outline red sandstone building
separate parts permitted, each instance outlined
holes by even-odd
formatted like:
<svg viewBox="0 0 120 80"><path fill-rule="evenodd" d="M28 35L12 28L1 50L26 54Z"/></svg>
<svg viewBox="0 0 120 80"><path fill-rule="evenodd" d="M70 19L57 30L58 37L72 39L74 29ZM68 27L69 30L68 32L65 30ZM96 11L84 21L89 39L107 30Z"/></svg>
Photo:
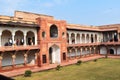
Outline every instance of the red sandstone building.
<svg viewBox="0 0 120 80"><path fill-rule="evenodd" d="M120 55L120 41L119 43L120 35L120 25L118 24L99 26L89 26L73 24L69 24L64 20L57 20L52 16L45 15L32 13L19 11L15 11L15 15L13 16L5 16L1 15L0 18L0 71L2 71L20 68L39 66L39 67L51 64L60 64L64 62L67 62L74 59L79 59L83 57L87 57L97 55L106 55L104 54L113 55Z"/></svg>

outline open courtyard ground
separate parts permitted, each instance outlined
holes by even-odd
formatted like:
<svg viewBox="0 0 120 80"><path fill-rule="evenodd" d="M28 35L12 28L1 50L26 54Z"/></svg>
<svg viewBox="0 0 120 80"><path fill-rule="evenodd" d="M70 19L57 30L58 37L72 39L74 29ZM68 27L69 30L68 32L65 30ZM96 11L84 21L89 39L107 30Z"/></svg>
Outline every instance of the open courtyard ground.
<svg viewBox="0 0 120 80"><path fill-rule="evenodd" d="M98 59L96 62L92 61L87 62L83 63L80 65L73 65L62 67L60 71L58 71L54 69L41 72L33 73L31 77L27 77L21 76L14 77L14 79L19 80L120 80L120 59L109 59L111 58L106 59L102 58L104 59Z"/></svg>

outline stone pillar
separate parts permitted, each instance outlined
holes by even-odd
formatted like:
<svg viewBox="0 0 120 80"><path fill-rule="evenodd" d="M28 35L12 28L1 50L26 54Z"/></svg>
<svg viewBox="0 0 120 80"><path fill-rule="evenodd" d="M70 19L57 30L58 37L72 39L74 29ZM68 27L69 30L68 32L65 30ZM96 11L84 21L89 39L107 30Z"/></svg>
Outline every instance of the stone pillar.
<svg viewBox="0 0 120 80"><path fill-rule="evenodd" d="M95 33L93 36L93 43L95 43Z"/></svg>
<svg viewBox="0 0 120 80"><path fill-rule="evenodd" d="M35 45L37 45L37 35L35 35Z"/></svg>
<svg viewBox="0 0 120 80"><path fill-rule="evenodd" d="M12 33L12 43L14 42L14 39L15 35L16 34ZM12 45L13 45L13 44L12 44Z"/></svg>
<svg viewBox="0 0 120 80"><path fill-rule="evenodd" d="M87 43L86 37L86 33L85 36L85 43Z"/></svg>
<svg viewBox="0 0 120 80"><path fill-rule="evenodd" d="M97 44L99 41L99 35L97 33Z"/></svg>
<svg viewBox="0 0 120 80"><path fill-rule="evenodd" d="M94 56L96 53L96 47L94 47Z"/></svg>
<svg viewBox="0 0 120 80"><path fill-rule="evenodd" d="M26 52L24 55L24 65L27 66L27 60L28 54Z"/></svg>
<svg viewBox="0 0 120 80"><path fill-rule="evenodd" d="M118 33L118 41L120 41L120 33Z"/></svg>
<svg viewBox="0 0 120 80"><path fill-rule="evenodd" d="M91 43L91 34L89 34L89 43Z"/></svg>
<svg viewBox="0 0 120 80"><path fill-rule="evenodd" d="M1 54L0 57L0 71L2 67L2 60L3 58Z"/></svg>
<svg viewBox="0 0 120 80"><path fill-rule="evenodd" d="M86 55L85 53L86 56L88 54L87 51L89 49L85 48Z"/></svg>
<svg viewBox="0 0 120 80"><path fill-rule="evenodd" d="M75 58L77 58L77 47L75 50Z"/></svg>
<svg viewBox="0 0 120 80"><path fill-rule="evenodd" d="M81 47L80 52L80 57L82 57L82 51L83 49Z"/></svg>
<svg viewBox="0 0 120 80"><path fill-rule="evenodd" d="M38 53L35 53L35 65L37 65L37 59Z"/></svg>
<svg viewBox="0 0 120 80"><path fill-rule="evenodd" d="M1 42L2 44L1 40L1 36L2 34L0 32L0 48L1 46Z"/></svg>
<svg viewBox="0 0 120 80"><path fill-rule="evenodd" d="M69 50L69 59L71 59L71 52L73 51Z"/></svg>
<svg viewBox="0 0 120 80"><path fill-rule="evenodd" d="M80 43L82 43L82 34L80 34Z"/></svg>
<svg viewBox="0 0 120 80"><path fill-rule="evenodd" d="M27 34L25 32L24 37L24 46L26 46L26 36Z"/></svg>
<svg viewBox="0 0 120 80"><path fill-rule="evenodd" d="M69 33L69 44L72 44L71 37L71 33Z"/></svg>
<svg viewBox="0 0 120 80"><path fill-rule="evenodd" d="M16 55L14 53L12 56L12 63L13 69L15 67L15 63Z"/></svg>
<svg viewBox="0 0 120 80"><path fill-rule="evenodd" d="M77 34L75 32L75 44L77 44Z"/></svg>
<svg viewBox="0 0 120 80"><path fill-rule="evenodd" d="M91 46L90 49L89 47L90 51L89 55L91 55Z"/></svg>

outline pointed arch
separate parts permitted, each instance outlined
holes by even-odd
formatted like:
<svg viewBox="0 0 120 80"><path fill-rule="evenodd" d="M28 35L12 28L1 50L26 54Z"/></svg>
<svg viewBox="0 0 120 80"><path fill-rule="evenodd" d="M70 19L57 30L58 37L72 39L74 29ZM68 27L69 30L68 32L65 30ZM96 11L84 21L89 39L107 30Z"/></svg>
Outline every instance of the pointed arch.
<svg viewBox="0 0 120 80"><path fill-rule="evenodd" d="M53 25L50 26L50 37L53 38L57 38L58 36L58 30L57 26L53 24Z"/></svg>

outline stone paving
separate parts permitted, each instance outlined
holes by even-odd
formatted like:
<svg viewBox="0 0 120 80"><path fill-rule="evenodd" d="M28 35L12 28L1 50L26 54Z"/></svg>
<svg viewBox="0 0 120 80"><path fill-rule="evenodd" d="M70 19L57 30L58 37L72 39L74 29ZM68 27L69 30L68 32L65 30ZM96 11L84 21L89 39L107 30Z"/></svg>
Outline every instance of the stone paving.
<svg viewBox="0 0 120 80"><path fill-rule="evenodd" d="M45 70L47 70L55 68L58 64L49 64L51 65L47 65L42 67L38 67L26 68L14 70L5 72L1 72L0 74L4 75L8 77L11 77L20 75L24 74L25 70L31 70L33 72L37 72ZM86 57L83 58L70 60L67 62L62 63L61 66L65 66L69 65L74 64L79 60L82 60L84 62L96 59L100 58L104 58L105 56L98 55L94 55L96 56ZM109 56L109 58L120 58L120 56Z"/></svg>

